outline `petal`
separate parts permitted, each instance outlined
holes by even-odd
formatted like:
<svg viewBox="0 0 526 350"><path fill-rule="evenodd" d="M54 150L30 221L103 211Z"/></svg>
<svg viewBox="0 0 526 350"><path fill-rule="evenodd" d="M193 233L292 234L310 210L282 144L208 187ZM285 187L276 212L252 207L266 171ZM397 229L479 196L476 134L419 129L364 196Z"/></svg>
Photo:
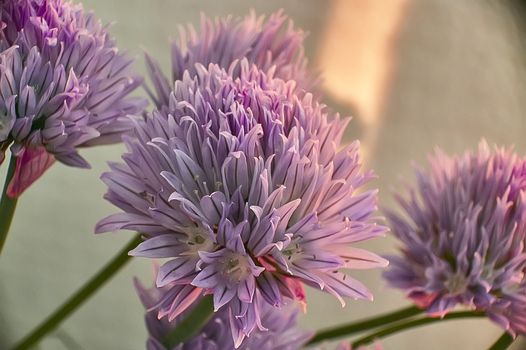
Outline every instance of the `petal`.
<svg viewBox="0 0 526 350"><path fill-rule="evenodd" d="M250 184L247 160L245 154L239 151L231 153L224 163L222 167L222 172L224 177L223 182L231 192L235 190L240 189L244 199L248 196L250 188Z"/></svg>
<svg viewBox="0 0 526 350"><path fill-rule="evenodd" d="M339 299L343 307L345 303L341 297L350 297L356 299L364 299L372 301L373 297L369 290L360 282L346 274L340 272L334 271L334 272L321 275L320 276L325 283L325 289Z"/></svg>
<svg viewBox="0 0 526 350"><path fill-rule="evenodd" d="M239 347L242 343L245 338L245 333L242 331L241 326L238 321L238 320L235 315L234 316L231 310L229 311L229 315L230 327L231 331L235 349L238 349Z"/></svg>
<svg viewBox="0 0 526 350"><path fill-rule="evenodd" d="M389 261L373 253L366 250L352 247L346 247L345 254L340 257L345 260L345 268L355 269L359 269L382 268L389 266Z"/></svg>
<svg viewBox="0 0 526 350"><path fill-rule="evenodd" d="M157 293L155 293L143 286L141 282L140 282L138 278L134 277L133 282L135 288L140 300L145 308L148 309L155 305L157 301L155 297Z"/></svg>
<svg viewBox="0 0 526 350"><path fill-rule="evenodd" d="M301 281L296 278L292 277L284 277L284 281L287 287L287 288L290 292L295 300L299 301L303 306L304 310L306 309L306 294L303 283L301 283Z"/></svg>
<svg viewBox="0 0 526 350"><path fill-rule="evenodd" d="M224 284L220 284L215 288L213 297L214 301L214 311L217 312L218 310L232 299L236 293L236 290L233 288L229 288L225 285Z"/></svg>
<svg viewBox="0 0 526 350"><path fill-rule="evenodd" d="M188 250L188 245L180 240L181 236L176 234L163 234L148 239L138 245L136 248L129 252L129 255L150 258L161 258L178 257L184 252Z"/></svg>
<svg viewBox="0 0 526 350"><path fill-rule="evenodd" d="M222 215L222 203L226 202L226 198L222 192L216 192L205 196L201 198L200 203L201 209L206 218L207 218L210 225L218 224Z"/></svg>
<svg viewBox="0 0 526 350"><path fill-rule="evenodd" d="M8 111L7 113L0 113L0 142L7 140L15 123L16 119L16 115L13 114ZM12 100L14 100L14 96L12 96L5 102L6 106L9 106L9 103L13 103Z"/></svg>
<svg viewBox="0 0 526 350"><path fill-rule="evenodd" d="M278 306L282 304L281 296L278 285L273 275L269 271L264 271L256 280L259 290L264 299L271 305Z"/></svg>
<svg viewBox="0 0 526 350"><path fill-rule="evenodd" d="M185 279L195 274L197 260L192 257L181 257L169 261L160 267L159 272L157 276L156 284L158 287L162 287L170 283Z"/></svg>
<svg viewBox="0 0 526 350"><path fill-rule="evenodd" d="M314 269L336 269L343 266L343 260L336 256L332 254L321 251L314 253L308 252L302 253L300 257L294 260L293 264L299 267L304 270L308 271Z"/></svg>
<svg viewBox="0 0 526 350"><path fill-rule="evenodd" d="M199 251L198 253L201 260L205 263L210 264L214 264L216 263L216 259L223 257L223 256L227 250L225 249L221 249L214 252Z"/></svg>
<svg viewBox="0 0 526 350"><path fill-rule="evenodd" d="M251 234L248 242L248 246L256 256L260 256L266 253L271 248L271 244L274 240L274 236L279 219L280 218L276 216L270 215L261 220L259 224Z"/></svg>
<svg viewBox="0 0 526 350"><path fill-rule="evenodd" d="M251 303L253 299L256 285L255 282L255 278L252 276L247 276L244 280L239 283L238 288L238 292L237 290L238 297L242 302Z"/></svg>
<svg viewBox="0 0 526 350"><path fill-rule="evenodd" d="M70 153L68 154L61 155L57 154L56 156L57 160L69 166L81 168L85 169L89 169L90 167L89 163L81 156L77 153Z"/></svg>
<svg viewBox="0 0 526 350"><path fill-rule="evenodd" d="M197 287L204 288L212 288L216 286L219 282L220 277L215 265L208 265L192 280L191 284Z"/></svg>
<svg viewBox="0 0 526 350"><path fill-rule="evenodd" d="M54 157L46 151L42 146L38 148L28 148L24 149L22 154L17 156L16 163L15 173L8 186L7 191L7 195L11 198L17 198L30 186L43 175L43 174L55 161Z"/></svg>
<svg viewBox="0 0 526 350"><path fill-rule="evenodd" d="M280 221L276 229L276 233L283 235L285 231L291 217L296 209L299 205L301 201L300 199L296 199L276 209L275 215L280 216Z"/></svg>
<svg viewBox="0 0 526 350"><path fill-rule="evenodd" d="M165 228L152 221L150 218L140 214L126 213L116 213L105 218L98 222L95 228L95 233L111 232L123 229L150 233L148 234L162 232L167 230Z"/></svg>
<svg viewBox="0 0 526 350"><path fill-rule="evenodd" d="M187 285L183 287L179 286L175 286L174 288L181 288L177 295L174 299L169 310L159 311L159 319L167 315L170 322L182 313L188 309L200 296L203 290L190 285Z"/></svg>

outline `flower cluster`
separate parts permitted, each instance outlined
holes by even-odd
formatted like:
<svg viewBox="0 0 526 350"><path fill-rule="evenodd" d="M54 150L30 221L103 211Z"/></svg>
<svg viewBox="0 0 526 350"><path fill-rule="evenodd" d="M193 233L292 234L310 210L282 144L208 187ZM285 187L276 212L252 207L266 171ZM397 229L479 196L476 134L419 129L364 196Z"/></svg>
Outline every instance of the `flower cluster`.
<svg viewBox="0 0 526 350"><path fill-rule="evenodd" d="M211 350L234 349L234 343L229 330L230 317L227 310L223 309L213 315L212 319L204 326L197 336L182 343L168 347L164 344L171 332L178 326L180 319L186 317L185 313L173 320L159 319L155 310L156 305L164 298L166 293L170 291L170 285L159 288L155 287L146 289L136 280L136 288L144 307L148 310L145 316L145 320L149 334L149 338L146 346L148 350ZM263 304L261 310L261 320L268 328L264 331L258 330L253 332L242 345L239 349L278 350L294 350L301 349L313 334L297 329L296 322L298 310L290 307L280 310Z"/></svg>
<svg viewBox="0 0 526 350"><path fill-rule="evenodd" d="M482 141L477 152L451 158L438 151L431 161L431 172L417 171L417 190L411 190L409 198L398 197L399 205L405 209L405 216L390 212L388 216L393 232L403 243L402 257L389 257L393 267L384 274L391 286L405 290L410 298L433 315L444 315L457 305L462 305L485 312L496 322L511 333L526 333L526 253L525 246L526 224L526 161L509 150L501 149L490 150L486 143Z"/></svg>
<svg viewBox="0 0 526 350"><path fill-rule="evenodd" d="M140 113L145 105L144 101L127 97L142 81L132 76L130 69L131 60L118 51L113 40L108 36L106 29L90 14L85 14L80 6L61 0L5 0L0 5L0 163L4 158L4 152L11 145L12 154L17 158L17 172L10 186L9 196L16 197L45 171L55 159L65 164L78 167L89 167L88 163L78 154L77 147L120 141L120 133L130 129L132 124L126 115Z"/></svg>
<svg viewBox="0 0 526 350"><path fill-rule="evenodd" d="M376 215L377 190L366 188L374 173L362 170L358 140L344 147L341 142L349 120L332 113L319 100L316 76L308 73L303 44L305 36L280 11L265 19L252 12L244 18L209 19L203 16L199 33L191 26L181 28L179 40L172 46L171 76L166 78L156 60L146 54L146 64L154 88L144 86L156 109L146 114L146 100L129 96L143 81L131 73L132 60L118 51L106 28L91 14L67 0L0 0L0 166L8 149L12 152L6 190L1 199L0 251L5 240L16 204L15 199L55 162L86 169L90 164L78 153L81 147L124 141L127 149L120 162L110 163L110 170L101 176L108 189L105 198L121 210L97 223L96 233L130 229L141 234L92 280L106 279L124 265L126 255L165 260L156 272L155 285L146 289L136 280L136 289L146 310L145 319L149 334L147 350L218 350L222 349L295 350L308 346L313 334L296 328L299 305L306 309L305 285L330 293L345 306L345 298L373 300L367 287L351 276L354 270L386 267L389 261L356 245L384 234L387 230ZM402 211L387 211L392 230L402 244L400 256L391 256L392 268L383 274L390 286L401 289L432 317L445 316L458 306L476 311L453 315L458 317L486 315L512 335L505 334L495 343L504 346L518 334L526 335L526 158L520 158L511 149L491 148L481 141L478 151L450 158L439 150L430 159L431 170L416 170L417 185L396 198ZM311 344L346 332L387 327L352 343L358 345L429 321L414 318L415 307L320 333ZM14 347L29 348L65 317L65 308L73 310L98 287L88 282L73 300ZM351 350L351 342L336 344L338 350ZM311 349L325 350L327 343ZM196 332L185 333L187 324ZM375 342L374 349L381 350L383 345Z"/></svg>
<svg viewBox="0 0 526 350"><path fill-rule="evenodd" d="M349 245L382 234L385 228L376 225L374 216L376 191L355 192L373 176L361 173L357 142L340 150L339 143L346 122L335 118L329 121L322 106L312 100L311 95L298 96L293 93L294 82L286 82L266 74L242 60L238 79L213 63L208 69L197 64L197 76L185 73L182 80L176 82L169 106L164 112L155 111L135 128L135 137L125 138L129 153L122 156L126 164L111 164L112 171L102 176L109 189L106 198L124 211L102 220L97 227L98 232L126 229L143 232L146 240L130 254L152 258L173 258L160 268L157 286L173 284L171 296L159 305L161 316L176 317L203 293L213 293L216 311L226 305L230 311L233 336L237 345L261 323L259 309L262 302L279 307L290 298L304 298L301 282L320 288L338 297L373 298L365 287L342 270L386 266L385 260L371 253Z"/></svg>
<svg viewBox="0 0 526 350"><path fill-rule="evenodd" d="M184 73L188 72L193 76L197 74L196 64L200 64L206 67L212 62L227 70L238 60L245 59L251 64L256 65L261 71L268 72L284 80L294 80L302 88L307 89L314 86L317 79L307 72L307 60L304 55L303 41L306 33L294 28L292 22L280 11L272 14L267 21L263 16L257 16L253 11L244 18L219 18L212 20L202 15L199 33L192 25L181 28L178 41L172 44L172 57L171 78L167 79L154 59L147 55L147 61L155 92L148 92L159 110L168 105L174 82L182 79ZM239 74L239 68L234 68L231 73L236 78Z"/></svg>
<svg viewBox="0 0 526 350"><path fill-rule="evenodd" d="M215 64L205 66L198 63L176 80L167 103L137 124L134 135L124 139L130 152L123 156L124 164L111 164L112 171L102 176L109 188L106 198L124 211L102 220L97 227L97 232L127 229L143 232L145 240L130 254L152 258L172 258L160 268L156 286L172 285L171 290L159 305L159 315L174 319L205 292L213 294L215 311L224 307L229 311L232 335L237 347L257 327L262 328L260 311L264 302L280 308L291 299L304 299L303 284L311 285L333 294L343 302L342 297L372 299L371 294L361 283L350 277L346 270L386 266L386 260L351 244L383 234L386 228L375 224L376 190L357 192L373 175L360 172L359 142L340 148L340 141L347 122L336 115L329 117L324 107L309 94L298 90L295 80L286 80L273 76L278 69L262 70L255 63L244 58L229 64L228 68Z"/></svg>

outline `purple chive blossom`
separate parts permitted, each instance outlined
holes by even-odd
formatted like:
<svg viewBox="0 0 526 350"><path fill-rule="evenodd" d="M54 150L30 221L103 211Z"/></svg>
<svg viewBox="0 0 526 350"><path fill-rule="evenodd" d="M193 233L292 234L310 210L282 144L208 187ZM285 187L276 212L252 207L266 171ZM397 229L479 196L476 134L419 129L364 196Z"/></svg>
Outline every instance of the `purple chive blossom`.
<svg viewBox="0 0 526 350"><path fill-rule="evenodd" d="M444 315L458 305L486 312L496 322L511 333L526 333L526 257L525 246L526 222L525 192L526 186L526 162L510 150L498 149L491 151L485 142L480 143L478 153L467 153L460 157L449 158L439 151L430 159L431 171L417 171L417 188L410 191L408 199L398 198L398 202L405 212L403 216L390 211L388 215L393 233L403 242L402 257L391 257L392 268L384 274L390 286L405 290L408 296L433 315Z"/></svg>
<svg viewBox="0 0 526 350"><path fill-rule="evenodd" d="M188 71L193 76L197 73L196 62L206 67L211 63L217 64L227 71L235 61L245 58L251 64L255 64L259 69L266 72L273 71L274 76L286 80L295 80L301 88L308 89L315 85L317 79L306 72L307 60L304 54L303 42L306 36L304 32L294 28L292 22L280 11L272 14L266 22L263 16L258 17L253 11L244 18L225 18L212 20L202 15L200 31L196 31L192 25L180 28L178 41L174 42L172 46L172 62L170 78L166 78L157 64L151 57L146 56L151 78L154 85L155 93L149 92L158 109L169 104L169 97L175 81L182 79L184 72ZM240 69L234 69L233 73L237 78Z"/></svg>
<svg viewBox="0 0 526 350"><path fill-rule="evenodd" d="M147 350L214 350L233 349L235 345L230 333L230 317L228 309L223 309L216 313L196 337L171 348L166 347L163 342L173 329L177 327L179 320L185 317L185 312L170 322L166 318L159 319L156 310L159 304L171 291L170 285L159 288L146 289L136 280L136 287L141 300L147 310L145 320L149 335ZM261 323L265 330L255 330L238 349L277 350L294 350L302 348L311 337L313 333L300 330L296 325L298 310L291 306L280 310L262 302L260 306Z"/></svg>
<svg viewBox="0 0 526 350"><path fill-rule="evenodd" d="M124 164L111 164L112 171L102 176L109 189L106 198L125 212L110 216L99 223L96 230L102 232L126 229L143 232L145 240L130 254L150 258L171 258L160 268L156 286L172 286L159 308L159 315L174 319L203 293L213 294L215 310L228 309L233 339L237 347L256 328L261 329L261 305L266 303L280 308L291 299L304 299L303 283L325 290L343 301L342 297L373 299L366 287L350 276L348 270L387 266L385 260L367 251L353 247L353 243L369 239L385 233L384 227L376 225L375 210L376 190L357 192L373 175L361 173L357 141L341 149L340 142L346 123L337 117L328 120L324 107L313 101L311 94L295 95L294 81L286 82L263 73L244 59L227 72L213 63L207 68L196 64L196 76L186 73L176 83L167 108L154 112L137 125L134 136L124 138L129 152L123 156ZM234 70L239 72L238 78L231 77Z"/></svg>
<svg viewBox="0 0 526 350"><path fill-rule="evenodd" d="M106 30L92 14L85 14L81 6L62 0L7 0L0 3L0 164L4 157L4 152L9 146L17 160L16 174L10 185L9 196L16 197L45 171L55 159L67 165L86 168L90 166L77 152L78 147L117 142L122 132L130 129L132 124L126 115L140 113L144 106L143 100L127 97L142 81L132 76L130 66L131 60L118 51Z"/></svg>

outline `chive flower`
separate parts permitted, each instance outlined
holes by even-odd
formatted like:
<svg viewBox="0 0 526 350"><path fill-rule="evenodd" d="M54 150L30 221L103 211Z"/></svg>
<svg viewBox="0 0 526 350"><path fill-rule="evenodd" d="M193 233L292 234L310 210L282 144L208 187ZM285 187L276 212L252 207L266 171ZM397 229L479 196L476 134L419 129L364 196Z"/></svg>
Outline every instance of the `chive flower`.
<svg viewBox="0 0 526 350"><path fill-rule="evenodd" d="M182 79L183 75L187 71L193 76L197 74L197 63L206 67L212 62L227 70L234 64L234 69L230 72L235 78L240 74L239 66L234 62L244 59L255 65L261 70L284 80L295 80L298 88L308 90L316 85L318 79L307 71L307 60L304 54L303 44L306 34L299 29L295 28L292 21L280 11L274 13L267 19L263 16L257 16L253 10L243 18L235 18L231 17L211 19L203 15L198 31L191 25L180 27L178 40L173 42L171 52L171 74L169 78L165 76L156 61L150 56L146 55L148 67L154 90L148 91L158 110L169 104L170 96L175 81Z"/></svg>
<svg viewBox="0 0 526 350"><path fill-rule="evenodd" d="M129 152L122 156L124 163L111 164L111 172L103 174L102 179L108 186L107 199L123 211L105 218L96 226L97 233L125 229L143 232L145 241L130 253L135 256L170 259L158 270L157 286L173 286L159 307L159 316L173 320L203 294L213 294L215 311L229 310L232 335L237 347L261 324L261 305L265 303L277 307L282 307L293 299L304 301L304 284L329 292L339 298L372 299L372 295L363 284L351 277L349 270L387 266L384 259L353 244L384 234L385 228L375 223L376 190L361 190L373 176L371 172L361 172L358 141L341 148L340 142L347 120L327 116L325 108L314 100L310 94L296 95L293 82L275 78L243 60L226 71L213 63L207 68L198 64L195 76L187 72L175 84L168 107L152 113L137 124L133 134L124 138ZM232 71L240 71L236 78Z"/></svg>
<svg viewBox="0 0 526 350"><path fill-rule="evenodd" d="M430 159L430 171L418 170L416 187L409 190L407 196L398 196L398 202L404 213L388 212L392 231L402 244L401 256L389 257L392 267L384 274L390 286L404 290L412 300L432 315L443 316L458 306L485 312L494 321L512 334L526 333L526 253L525 249L526 219L525 195L526 183L526 161L508 149L498 148L490 149L486 142L481 142L477 152L467 152L460 156L449 157L439 150Z"/></svg>
<svg viewBox="0 0 526 350"><path fill-rule="evenodd" d="M127 115L140 113L145 105L142 99L130 98L129 94L141 83L141 79L133 76L130 67L132 60L119 52L104 26L90 13L86 14L80 5L61 0L5 0L0 5L0 164L4 159L4 154L9 146L16 161L16 173L8 188L8 196L17 197L56 160L70 166L86 168L90 165L77 153L80 147L119 142L121 133L130 129L132 124Z"/></svg>

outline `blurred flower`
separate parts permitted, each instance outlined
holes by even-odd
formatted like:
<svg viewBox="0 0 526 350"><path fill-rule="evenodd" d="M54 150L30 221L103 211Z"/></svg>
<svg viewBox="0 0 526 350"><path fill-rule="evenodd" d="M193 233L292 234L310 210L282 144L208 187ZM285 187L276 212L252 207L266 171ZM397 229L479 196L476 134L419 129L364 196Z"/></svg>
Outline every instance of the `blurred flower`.
<svg viewBox="0 0 526 350"><path fill-rule="evenodd" d="M4 158L4 153L10 144L13 155L17 157L16 173L8 193L12 197L16 197L45 171L56 159L67 165L86 168L90 165L76 152L79 147L120 141L121 132L129 130L132 124L126 115L140 112L144 106L144 101L126 96L140 84L140 79L131 76L130 68L131 60L118 52L113 41L108 35L105 28L90 14L84 14L81 6L60 0L8 0L1 3L0 16L0 163Z"/></svg>
<svg viewBox="0 0 526 350"><path fill-rule="evenodd" d="M525 333L526 328L526 254L525 250L526 218L525 200L526 178L526 162L510 150L498 149L491 151L485 142L481 142L477 153L466 153L462 156L450 158L439 151L431 159L431 172L417 171L417 190L411 190L408 199L398 198L399 205L405 210L406 217L389 211L388 215L393 233L403 242L402 257L391 257L392 268L384 274L391 286L405 290L410 298L433 315L444 315L459 304L476 310L485 311L493 320L512 333L517 332Z"/></svg>
<svg viewBox="0 0 526 350"><path fill-rule="evenodd" d="M169 104L169 97L175 81L182 79L184 72L188 71L192 77L197 73L196 63L206 67L212 62L227 70L235 61L245 58L251 64L255 64L261 71L272 72L275 77L285 80L294 80L303 88L308 89L314 86L317 79L306 72L307 60L304 54L303 42L306 35L303 31L294 28L292 22L280 11L272 14L266 22L264 16L258 17L253 11L244 18L218 18L212 20L202 15L199 34L192 25L180 28L179 40L172 45L172 65L170 78L166 78L153 58L146 56L151 79L154 85L155 93L149 92L158 109ZM240 76L239 65L235 65L232 73L234 77Z"/></svg>
<svg viewBox="0 0 526 350"><path fill-rule="evenodd" d="M106 198L124 211L102 220L97 227L97 232L127 229L144 233L146 240L133 251L132 255L153 258L173 258L160 268L156 284L161 287L170 284L174 286L160 307L160 315L174 319L203 293L213 293L216 312L226 305L232 316L232 334L237 345L260 324L260 304L265 303L280 307L290 298L305 299L301 281L341 297L373 299L368 289L341 269L358 269L385 266L386 260L350 244L383 234L385 229L374 222L376 191L355 192L371 178L371 173L361 174L357 142L340 150L340 142L346 122L336 117L329 122L322 106L313 101L310 93L299 97L293 93L293 84L267 75L244 60L227 72L213 63L208 69L198 64L195 77L186 72L181 80L177 81L167 109L155 112L137 125L135 136L124 139L130 151L122 157L126 164L111 164L112 171L102 176L109 189ZM232 78L231 70L239 70L239 77Z"/></svg>
<svg viewBox="0 0 526 350"><path fill-rule="evenodd" d="M280 310L272 307L267 304L262 304L260 309L261 315L261 322L265 330L255 330L243 343L239 349L276 350L293 350L300 349L311 337L313 333L300 330L296 325L298 310L292 307L287 307ZM147 350L168 350L163 341L186 315L185 312L170 322L165 318L160 320L155 311L158 304L170 290L170 285L159 288L146 289L136 280L136 288L143 304L147 310L145 320L149 334L147 345ZM234 342L230 334L231 315L227 309L223 309L213 315L212 319L207 323L197 336L183 343L173 347L169 350L213 350L234 349Z"/></svg>

